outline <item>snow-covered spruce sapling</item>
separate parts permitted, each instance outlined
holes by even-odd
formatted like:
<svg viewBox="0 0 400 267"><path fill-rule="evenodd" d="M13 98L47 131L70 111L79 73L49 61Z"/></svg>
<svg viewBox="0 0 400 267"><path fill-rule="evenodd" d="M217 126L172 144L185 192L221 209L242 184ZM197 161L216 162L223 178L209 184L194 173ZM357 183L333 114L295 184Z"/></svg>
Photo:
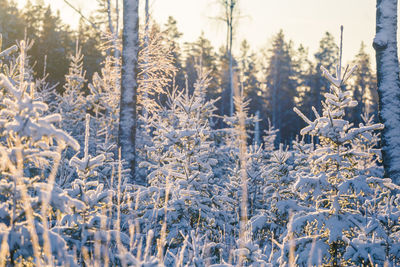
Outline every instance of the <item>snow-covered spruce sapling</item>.
<svg viewBox="0 0 400 267"><path fill-rule="evenodd" d="M96 72L93 76L92 81L88 86L90 91L86 99L89 111L94 115L93 130L96 134L101 133L102 138L96 137L96 143L103 142L106 136L105 133L107 133L108 142L117 143L118 120L120 89L119 81L121 72L119 59L112 56L107 56L104 61L100 74ZM117 156L117 150L113 153Z"/></svg>
<svg viewBox="0 0 400 267"><path fill-rule="evenodd" d="M247 216L255 211L253 209L260 196L260 189L259 187L262 183L262 164L256 164L261 163L262 157L261 147L256 145L249 148L247 144L248 135L245 127L253 123L254 118L248 116L248 106L250 101L245 99L243 93L241 93L234 98L235 112L231 117L224 117L224 121L228 127L224 131L224 143L218 149L218 154L227 154L227 160L223 163L228 166L228 174L229 180L224 181L230 197L233 201L234 213L239 214L241 202L243 194L243 183L246 183L246 195L248 195L245 200L246 204ZM246 178L243 180L242 168L246 169ZM244 162L246 166L241 166ZM244 124L242 128L241 122Z"/></svg>
<svg viewBox="0 0 400 267"><path fill-rule="evenodd" d="M49 107L44 103L33 99L35 89L34 84L26 81L25 68L26 45L24 41L19 42L20 50L18 58L16 76L10 77L0 73L0 87L3 92L3 96L0 109L0 116L1 140L0 144L1 162L0 198L2 199L0 218L2 231L1 238L8 238L8 244L5 262L12 265L34 261L35 265L50 264L61 264L73 265L73 257L67 250L66 244L62 237L51 227L54 222L56 212L67 214L72 213L72 209L80 209L82 203L70 197L54 183L54 177L48 180L48 174L52 164L60 160L60 151L68 145L79 151L79 143L63 131L52 125L61 121L60 114L42 115ZM54 175L56 171L51 171L50 176Z"/></svg>
<svg viewBox="0 0 400 267"><path fill-rule="evenodd" d="M260 192L257 186L261 183L260 179L263 165L257 163L261 163L262 157L261 147L257 145L247 147L248 133L245 127L253 124L254 118L248 116L248 109L249 101L245 99L243 92L242 92L234 98L235 110L233 116L223 118L228 127L219 131L222 132L222 143L216 147L216 152L218 156L218 164L217 168L220 176L219 183L222 185L226 195L225 202L225 209L230 215L230 221L226 221L226 226L224 232L225 253L224 257L227 258L230 252L239 245L245 244L244 242L238 243L236 241L241 235L244 239L248 218L253 211L253 207L260 204L256 202L260 199Z"/></svg>
<svg viewBox="0 0 400 267"><path fill-rule="evenodd" d="M103 164L105 157L103 154L93 157L89 155L89 133L90 115L87 113L86 118L84 156L80 159L75 156L70 160L71 166L75 167L78 177L71 184L71 188L66 190L69 196L79 200L84 203L84 207L80 210L76 210L73 214L68 214L62 217L58 229L65 237L71 249L76 249L79 257L79 262L89 264L99 258L107 259L114 265L117 259L114 256L113 250L116 246L116 240L119 235L125 246L129 245L129 238L125 235L114 229L115 225L112 217L106 217L108 205L113 195L113 191L104 189L104 184L99 182L97 178L97 168Z"/></svg>
<svg viewBox="0 0 400 267"><path fill-rule="evenodd" d="M263 150L261 146L257 145L248 146L246 169L247 169L248 191L248 206L249 208L248 213L250 218L256 214L259 210L264 208L265 202L265 194L263 189L265 188L266 170L268 167L265 163Z"/></svg>
<svg viewBox="0 0 400 267"><path fill-rule="evenodd" d="M383 169L378 162L381 162L381 150L379 149L380 135L379 131L369 131L357 136L353 143L353 147L356 155L358 159L356 163L357 164L356 168L361 172L366 175L381 177L383 176ZM362 123L360 123L360 127L374 125L374 116L367 113L363 113L365 114L361 114Z"/></svg>
<svg viewBox="0 0 400 267"><path fill-rule="evenodd" d="M104 66L101 70L101 76L96 72L93 76L93 81L88 85L90 92L86 99L89 111L94 116L89 126L91 131L96 134L89 140L89 145L91 153L100 154L105 155L104 164L98 167L98 180L112 188L109 179L112 174L112 168L116 169L117 164L117 129L118 131L119 93L118 76L120 71L119 67L113 61L112 56L109 56L105 59Z"/></svg>
<svg viewBox="0 0 400 267"><path fill-rule="evenodd" d="M57 103L56 107L56 111L62 115L63 119L61 126L65 131L69 131L70 133L79 143L83 148L84 138L85 120L86 108L86 100L84 94L84 87L86 82L85 73L83 70L83 57L77 41L75 54L71 56L71 60L68 74L65 77L64 90L62 94L56 92L56 99ZM71 157L74 154L69 153Z"/></svg>
<svg viewBox="0 0 400 267"><path fill-rule="evenodd" d="M278 247L273 244L275 242L282 242L281 237L287 228L290 217L290 213L298 212L300 208L296 200L297 194L292 190L292 186L295 181L291 171L292 167L288 162L291 153L286 150L288 149L284 149L282 144L278 150L273 152L270 157L269 163L266 167L266 171L263 175L264 179L264 183L262 187L263 199L263 207L257 210L256 214L250 221L251 228L254 236L260 245L269 255L274 254L270 260L275 263L278 253Z"/></svg>
<svg viewBox="0 0 400 267"><path fill-rule="evenodd" d="M308 160L308 156L312 153L314 146L312 143L306 143L304 140L304 136L300 139L298 135L295 140L292 142L293 164L293 171L292 169L293 174L301 172L309 173L310 171L310 164Z"/></svg>
<svg viewBox="0 0 400 267"><path fill-rule="evenodd" d="M366 132L355 139L353 145L357 158L358 158L356 167L359 173L359 179L364 179L370 182L370 191L361 199L359 209L363 217L354 218L353 223L355 224L352 235L348 240L349 245L343 258L350 259L354 264L361 265L382 265L395 266L400 263L399 250L400 252L400 223L399 219L400 211L400 206L399 195L392 194L400 189L388 179L372 178L375 177L383 177L383 168L377 163L380 158L380 149L377 148L380 140L379 133L373 132ZM372 125L373 121L373 117L365 113L360 116L364 122L359 126Z"/></svg>
<svg viewBox="0 0 400 267"><path fill-rule="evenodd" d="M83 150L84 146L85 134L85 115L88 108L86 99L84 93L84 89L86 81L85 76L85 72L83 69L83 61L84 57L82 54L77 40L75 48L75 54L70 56L70 64L68 73L65 76L65 83L63 86L64 91L61 93L56 91L52 92L56 100L52 103L54 110L62 115L63 119L60 126L63 130L70 133L78 142ZM68 149L63 152L57 177L59 185L63 188L67 188L71 186L71 182L76 176L74 169L68 162L75 153L74 151ZM45 86L42 82L38 83Z"/></svg>
<svg viewBox="0 0 400 267"><path fill-rule="evenodd" d="M137 161L139 166L141 162L148 160L146 150L146 146L150 145L154 129L152 125L152 121L158 118L158 111L162 110L161 103L167 99L168 91L171 86L174 87L175 73L178 71L174 65L173 48L169 42L165 42L164 37L156 25L153 25L147 35L147 43L144 39L139 52L139 63L138 90L138 117L137 138ZM148 171L146 168L138 168L137 173L141 181L149 182L147 179Z"/></svg>
<svg viewBox="0 0 400 267"><path fill-rule="evenodd" d="M340 64L336 69L336 78L329 74L327 70L321 67L323 74L331 84L330 92L324 94L323 113L321 117L313 107L316 118L313 122L297 109L294 111L309 125L301 130L301 134L308 134L318 137L320 143L316 145L316 149L310 154L311 172L308 176L304 174L298 175L294 188L300 193L301 199L313 200L311 204L308 200L303 211L294 216L292 225L296 244L297 264L306 264L314 239L321 252L320 256L323 263L335 265L347 264L346 260L342 257L348 245L346 237L355 225L351 221L361 215L357 208L365 194L369 193L370 183L376 183L376 179L360 176L355 165L357 154L353 148L354 139L369 132L383 128L383 124L376 124L354 128L348 121L344 120L345 109L355 107L358 103L351 98L351 92L344 90L344 84L356 68L346 69L343 75ZM318 264L318 257L312 258L312 264ZM287 261L284 252L280 263ZM289 244L284 249L289 251ZM379 184L385 183L382 179Z"/></svg>
<svg viewBox="0 0 400 267"><path fill-rule="evenodd" d="M375 186L371 191L368 198L365 199L360 208L362 216L354 219L353 222L355 226L351 236L347 239L348 245L343 258L348 259L354 264L361 265L396 266L400 265L400 223L399 219L400 213L400 200L399 195L395 195L391 194L391 190L395 189L399 190L399 187L388 181L384 186Z"/></svg>
<svg viewBox="0 0 400 267"><path fill-rule="evenodd" d="M267 266L268 259L266 255L262 251L257 243L253 240L251 232L247 230L246 236L239 239L238 242L238 249L233 250L234 262L241 266L249 266L262 267Z"/></svg>
<svg viewBox="0 0 400 267"><path fill-rule="evenodd" d="M303 136L300 140L298 136L292 143L292 147L291 156L289 159L293 165L290 171L290 175L294 180L295 183L297 177L308 176L311 172L311 168L312 168L310 160L310 156L313 152L314 148L314 143L306 143ZM303 195L301 199L302 206L307 206L312 205L313 201L312 199L312 195L307 196L307 197ZM291 188L297 201L300 197L295 189L294 191L292 185Z"/></svg>
<svg viewBox="0 0 400 267"><path fill-rule="evenodd" d="M102 49L106 56L102 63L102 67L99 73L95 72L92 78L92 82L88 84L89 92L86 98L88 112L93 115L90 126L90 131L96 134L91 139L89 146L92 148L89 150L96 154L103 154L105 158L104 164L98 168L98 180L112 188L110 178L112 175L112 169L116 170L118 163L118 149L117 145L119 116L121 68L121 60L120 56L122 47L119 41L114 34L104 36L102 43ZM128 170L124 170L124 176ZM114 54L109 52L114 50Z"/></svg>
<svg viewBox="0 0 400 267"><path fill-rule="evenodd" d="M215 109L214 101L205 101L205 89L209 81L206 75L199 70L199 78L195 85L193 95L189 95L189 89L180 92L175 89L168 96L168 107L161 109L157 118L151 122L154 128L152 144L147 148L149 161L141 163L140 167L146 167L150 169L149 180L151 191L158 187L162 198L168 199L168 203L156 203L152 205L168 205L167 216L164 220L164 213L159 213L160 219L166 221L168 231L167 240L172 250L184 242L184 236L189 234L191 230L195 230L198 234L213 237L217 236L227 220L223 205L224 197L222 189L218 184L218 179L213 175L212 166L217 162L213 155L213 144L210 138L211 129L209 125L209 119ZM143 210L143 221L153 218L152 212ZM146 192L140 192L143 197ZM159 229L154 233L161 233ZM165 192L169 192L168 197Z"/></svg>
<svg viewBox="0 0 400 267"><path fill-rule="evenodd" d="M247 141L249 137L247 129L257 118L248 115L248 107L249 101L246 101L242 91L234 98L235 108L235 112L232 117L225 117L224 120L229 127L223 130L225 134L224 143L218 147L218 155L228 155L223 163L227 166L227 171L228 181L221 180L226 188L229 199L227 203L230 203L229 211L231 212L234 220L231 223L233 227L233 232L227 232L225 239L225 246L237 264L253 265L258 262L261 251L256 243L252 239L253 235L249 227L248 222L264 205L264 195L263 191L265 180L266 167L264 163L264 154L261 145L257 144L248 146ZM219 157L220 159L225 157Z"/></svg>
<svg viewBox="0 0 400 267"><path fill-rule="evenodd" d="M279 131L279 129L275 129L273 125L271 123L270 119L268 119L268 129L264 130L264 134L263 138L264 144L264 149L265 159L268 160L271 156L272 152L275 151L275 145L277 134Z"/></svg>

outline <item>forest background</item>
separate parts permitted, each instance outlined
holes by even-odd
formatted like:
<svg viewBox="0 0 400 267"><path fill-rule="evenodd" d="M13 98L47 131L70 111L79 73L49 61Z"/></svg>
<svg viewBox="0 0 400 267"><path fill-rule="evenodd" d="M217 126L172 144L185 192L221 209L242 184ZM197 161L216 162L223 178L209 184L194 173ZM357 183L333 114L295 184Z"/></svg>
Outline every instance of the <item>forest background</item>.
<svg viewBox="0 0 400 267"><path fill-rule="evenodd" d="M333 71L338 58L338 27L337 33L321 32L322 37L316 47L316 52L310 55L309 48L288 39L282 29L269 38L268 44L256 52L247 40L235 40L234 59L235 78L242 84L245 95L251 99L250 114L259 114L261 134L268 126L268 119L279 131L276 142L290 144L305 123L292 110L295 105L301 109L314 105L320 112L322 95L329 90L329 83L321 77L320 65L324 65L329 71ZM104 55L101 45L101 32L108 27L107 9L103 1L98 2L99 9L95 10L87 19L80 18L77 27L72 28L61 19L60 13L54 11L50 5L45 6L43 1L29 1L21 8L14 2L3 1L0 19L0 26L3 33L5 45L11 46L17 40L27 38L35 41L29 53L35 74L39 76L49 73L48 82L59 84L58 89L61 93L69 65L70 57L75 51L76 40L79 40L84 55L83 66L86 72L87 82L89 84L94 73L99 71ZM182 33L178 27L178 22L170 16L165 22L160 25L155 23L152 30L161 32L174 49L174 63L177 68L176 85L182 89L185 85L185 76L188 76L188 84L193 84L196 78L195 69L196 60L200 58L207 71L211 71L211 84L207 91L208 100L220 96L221 100L217 104L218 109L217 114L222 115L229 113L229 97L227 89L229 81L229 62L225 45L215 48L203 33L193 42L182 42ZM358 53L351 57L351 64L359 65L359 70L348 85L356 100L360 103L358 112L353 112L349 118L356 126L361 120L361 115L365 110L372 114L377 114L377 101L376 80L370 55L371 45L360 42ZM218 27L218 17L210 17L210 20ZM244 13L239 19L244 21L249 19ZM279 88L275 97L273 88Z"/></svg>

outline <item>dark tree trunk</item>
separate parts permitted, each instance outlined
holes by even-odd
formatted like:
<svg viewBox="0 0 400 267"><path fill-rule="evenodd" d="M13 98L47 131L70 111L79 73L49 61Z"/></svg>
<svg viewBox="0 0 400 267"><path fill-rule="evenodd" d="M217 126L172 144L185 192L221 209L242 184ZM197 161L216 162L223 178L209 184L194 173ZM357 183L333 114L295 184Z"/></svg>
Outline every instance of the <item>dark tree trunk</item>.
<svg viewBox="0 0 400 267"><path fill-rule="evenodd" d="M137 88L138 60L139 37L138 30L138 4L139 0L123 0L123 40L122 63L122 74L121 87L120 110L119 133L118 135L122 158L128 165L131 170L129 179L131 183L141 183L135 180L135 170L136 152L135 145L137 118L136 111Z"/></svg>

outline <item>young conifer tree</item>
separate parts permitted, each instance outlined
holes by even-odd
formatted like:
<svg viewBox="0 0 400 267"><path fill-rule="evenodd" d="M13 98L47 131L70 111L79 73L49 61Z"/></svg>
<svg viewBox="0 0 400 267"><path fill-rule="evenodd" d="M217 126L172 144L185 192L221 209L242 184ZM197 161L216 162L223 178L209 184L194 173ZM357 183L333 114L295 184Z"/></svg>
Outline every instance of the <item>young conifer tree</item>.
<svg viewBox="0 0 400 267"><path fill-rule="evenodd" d="M224 206L225 195L214 174L212 167L217 162L212 152L214 148L213 142L210 138L212 130L209 125L209 119L215 110L214 101L205 101L205 90L209 81L206 75L199 70L199 78L194 87L194 91L191 96L187 87L184 91L173 90L168 96L167 107L163 107L154 114L150 114L153 118L151 123L154 128L152 143L146 147L149 161L141 163L141 167L146 167L150 169L149 178L150 189L140 193L144 201L151 201L154 190L159 192L160 201L149 205L161 205L167 212L158 213L156 221L162 220L166 223L168 231L166 239L170 245L170 249L174 250L184 242L184 237L194 230L200 235L206 234L209 238L216 238L227 220ZM145 211L146 207L139 207L143 215L141 219L143 223L153 220L153 214ZM161 233L161 229L155 229L154 233ZM160 223L153 223L154 226L161 226Z"/></svg>
<svg viewBox="0 0 400 267"><path fill-rule="evenodd" d="M100 71L95 73L92 78L92 82L88 84L89 93L86 97L86 104L88 112L93 113L90 126L90 131L94 134L89 143L90 151L96 154L103 154L105 158L104 164L98 170L98 180L103 182L111 189L110 178L112 175L112 168L117 169L118 161L118 132L120 96L121 84L120 86L121 66L121 60L119 56L120 52L120 40L114 35L108 36L102 41L103 51L106 55L102 63L102 67ZM116 53L108 53L113 50ZM124 175L127 173L124 170Z"/></svg>
<svg viewBox="0 0 400 267"><path fill-rule="evenodd" d="M145 36L145 40L143 40L142 49L139 50L139 67L140 71L138 77L138 110L139 112L137 133L137 158L138 166L143 162L148 160L146 151L146 147L152 143L152 137L154 130L151 122L158 117L157 113L161 108L162 103L167 99L166 93L171 84L176 83L174 81L177 70L174 64L174 52L173 47L169 43L165 41L163 36L156 24L152 24ZM148 173L147 169L138 167L137 174L140 179L148 184L149 182L147 177Z"/></svg>
<svg viewBox="0 0 400 267"><path fill-rule="evenodd" d="M82 203L68 196L55 182L56 169L61 157L61 152L66 146L70 146L75 150L79 150L79 143L65 132L56 128L53 124L61 122L61 116L57 114L43 115L49 107L44 103L34 99L35 87L25 70L26 60L26 42L22 40L19 44L20 52L18 56L17 66L12 73L0 74L0 87L2 91L2 99L0 111L0 118L1 140L0 144L1 162L0 167L1 173L0 194L3 201L1 207L1 215L2 241L7 239L3 261L8 265L31 264L40 265L74 265L73 256L68 252L65 240L52 227L56 218L55 213L71 214L73 209L82 209Z"/></svg>
<svg viewBox="0 0 400 267"><path fill-rule="evenodd" d="M290 244L289 239L294 237L298 264L306 264L310 262L315 265L320 261L327 264L338 265L348 264L347 260L343 256L349 244L349 238L355 226L354 221L361 220L362 214L358 208L367 197L372 197L373 187L390 187L390 181L365 175L357 169L356 162L361 158L368 155L357 153L354 147L355 140L361 136L370 138L372 132L383 128L382 124L361 125L356 127L344 119L345 109L355 107L358 103L352 99L351 92L345 90L344 85L356 67L350 69L346 68L343 74L340 62L336 69L336 78L330 74L322 67L323 74L331 84L330 92L324 94L323 111L322 116L313 108L316 119L312 122L305 115L295 108L294 111L309 125L301 130L301 134L307 134L318 137L319 141L309 158L311 165L311 173L307 175L299 175L293 189L299 191L302 200L306 200L304 210L294 216L291 228L293 232L287 231L285 239L284 250L280 259L281 263L286 262ZM307 258L312 255L311 261Z"/></svg>
<svg viewBox="0 0 400 267"><path fill-rule="evenodd" d="M76 213L63 216L59 225L58 229L65 237L71 249L76 249L78 253L78 262L88 264L95 262L104 264L104 259L108 260L113 264L117 264L116 254L114 255L117 244L117 236L120 238L123 245L128 247L129 243L129 238L123 233L115 231L115 229L121 229L114 224L118 222L112 216L108 218L106 209L113 205L111 202L114 195L114 191L105 189L105 184L98 181L98 168L104 164L105 156L103 153L93 157L89 154L90 116L88 113L86 117L84 154L82 159L75 156L70 160L70 165L76 169L78 176L71 184L71 188L66 190L70 196L81 201L85 205L80 210L74 211Z"/></svg>
<svg viewBox="0 0 400 267"><path fill-rule="evenodd" d="M86 99L84 95L84 87L86 82L85 75L83 68L83 57L77 41L76 46L75 54L71 56L69 71L65 78L66 82L64 85L64 92L61 94L56 93L56 100L58 104L56 107L56 111L62 115L63 119L61 126L65 131L69 131L70 133L79 143L83 148L84 138L85 120L86 108ZM70 126L74 124L74 128Z"/></svg>

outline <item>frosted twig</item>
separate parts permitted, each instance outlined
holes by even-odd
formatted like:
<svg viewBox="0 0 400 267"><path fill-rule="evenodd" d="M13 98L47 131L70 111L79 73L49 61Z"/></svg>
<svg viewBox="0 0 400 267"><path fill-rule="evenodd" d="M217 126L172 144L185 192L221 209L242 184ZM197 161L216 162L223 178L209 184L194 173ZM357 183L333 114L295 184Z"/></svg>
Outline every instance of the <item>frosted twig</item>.
<svg viewBox="0 0 400 267"><path fill-rule="evenodd" d="M18 48L16 45L11 46L13 47L8 48L5 50L1 52L0 53L0 58L6 57L15 52L19 49Z"/></svg>

